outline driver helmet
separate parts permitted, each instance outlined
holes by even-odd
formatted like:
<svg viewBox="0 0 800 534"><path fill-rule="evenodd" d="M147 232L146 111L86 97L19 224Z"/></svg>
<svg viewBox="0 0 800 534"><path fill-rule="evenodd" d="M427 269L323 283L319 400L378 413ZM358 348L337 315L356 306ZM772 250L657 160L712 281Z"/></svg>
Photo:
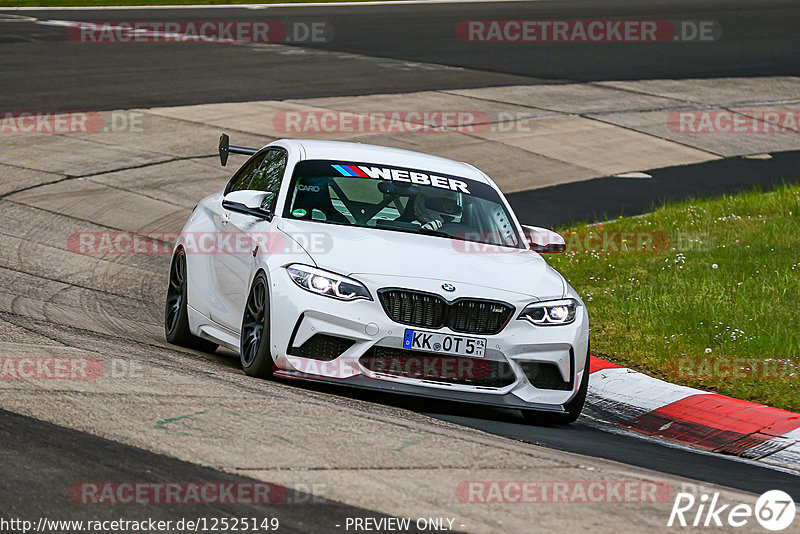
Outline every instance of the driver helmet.
<svg viewBox="0 0 800 534"><path fill-rule="evenodd" d="M437 221L443 224L451 222L462 213L462 198L461 193L447 190L441 190L430 187L422 187L414 200L414 211L418 221L424 225L425 224Z"/></svg>

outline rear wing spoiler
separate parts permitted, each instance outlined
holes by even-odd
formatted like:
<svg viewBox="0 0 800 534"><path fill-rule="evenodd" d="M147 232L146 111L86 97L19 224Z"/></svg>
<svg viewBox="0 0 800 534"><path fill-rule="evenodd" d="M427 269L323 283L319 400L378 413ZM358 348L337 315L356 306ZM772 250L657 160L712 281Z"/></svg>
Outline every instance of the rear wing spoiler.
<svg viewBox="0 0 800 534"><path fill-rule="evenodd" d="M220 135L219 146L219 156L222 167L226 165L229 153L237 154L252 155L256 153L259 149L236 146L231 146L229 143L229 136L224 133Z"/></svg>

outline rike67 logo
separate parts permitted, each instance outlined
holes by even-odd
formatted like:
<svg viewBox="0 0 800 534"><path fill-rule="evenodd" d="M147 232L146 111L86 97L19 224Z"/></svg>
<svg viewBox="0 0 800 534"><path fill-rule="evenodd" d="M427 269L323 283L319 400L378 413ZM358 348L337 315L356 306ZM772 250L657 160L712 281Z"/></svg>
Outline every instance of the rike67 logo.
<svg viewBox="0 0 800 534"><path fill-rule="evenodd" d="M796 513L795 504L791 496L780 490L770 490L759 496L754 505L742 503L734 504L721 502L719 492L711 494L705 493L696 494L681 492L677 493L667 525L669 527L677 526L684 527L728 527L739 528L749 524L754 519L765 529L772 531L782 531L792 526Z"/></svg>

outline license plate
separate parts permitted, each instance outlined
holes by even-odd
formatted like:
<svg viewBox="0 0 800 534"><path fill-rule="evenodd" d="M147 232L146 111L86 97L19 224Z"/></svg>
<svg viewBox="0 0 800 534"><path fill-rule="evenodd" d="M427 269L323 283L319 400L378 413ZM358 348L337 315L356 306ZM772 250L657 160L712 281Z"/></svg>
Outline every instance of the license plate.
<svg viewBox="0 0 800 534"><path fill-rule="evenodd" d="M482 338L475 338L456 335L428 332L411 329L406 329L404 337L403 347L407 349L432 352L437 352L477 358L483 358L486 345L486 340Z"/></svg>

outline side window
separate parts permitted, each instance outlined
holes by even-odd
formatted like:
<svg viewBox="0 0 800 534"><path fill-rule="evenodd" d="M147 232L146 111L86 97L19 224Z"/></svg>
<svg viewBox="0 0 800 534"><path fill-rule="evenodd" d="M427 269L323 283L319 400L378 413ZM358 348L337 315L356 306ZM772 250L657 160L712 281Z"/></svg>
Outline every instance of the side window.
<svg viewBox="0 0 800 534"><path fill-rule="evenodd" d="M280 149L270 149L258 155L251 160L232 178L225 190L225 194L235 191L244 190L251 190L264 191L272 193L262 206L273 211L287 162L286 152Z"/></svg>

